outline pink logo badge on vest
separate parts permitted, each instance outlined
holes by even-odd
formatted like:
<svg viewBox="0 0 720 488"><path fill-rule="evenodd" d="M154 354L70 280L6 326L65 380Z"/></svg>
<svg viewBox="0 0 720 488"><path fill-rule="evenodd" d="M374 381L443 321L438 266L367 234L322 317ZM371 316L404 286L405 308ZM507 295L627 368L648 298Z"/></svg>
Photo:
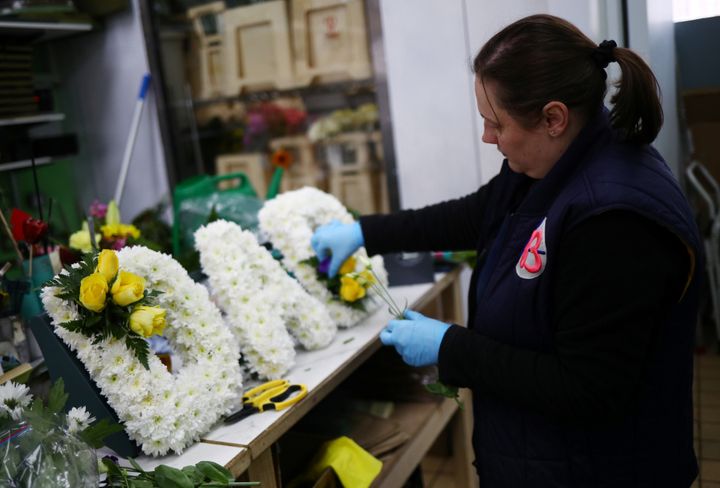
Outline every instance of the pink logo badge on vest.
<svg viewBox="0 0 720 488"><path fill-rule="evenodd" d="M536 278L542 274L546 266L547 256L547 252L545 244L545 231L546 217L538 227L534 230L521 255L516 267L516 272L519 277L525 279L532 279Z"/></svg>

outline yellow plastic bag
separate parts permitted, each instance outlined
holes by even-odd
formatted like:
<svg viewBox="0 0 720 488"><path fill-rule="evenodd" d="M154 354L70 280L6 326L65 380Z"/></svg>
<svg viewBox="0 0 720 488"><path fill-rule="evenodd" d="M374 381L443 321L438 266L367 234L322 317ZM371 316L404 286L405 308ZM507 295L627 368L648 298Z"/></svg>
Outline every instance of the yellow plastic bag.
<svg viewBox="0 0 720 488"><path fill-rule="evenodd" d="M303 475L291 483L290 487L297 486L305 482L317 480L327 467L331 467L336 473L344 488L368 488L372 482L378 475L382 468L382 462L374 457L349 438L343 436L324 444Z"/></svg>

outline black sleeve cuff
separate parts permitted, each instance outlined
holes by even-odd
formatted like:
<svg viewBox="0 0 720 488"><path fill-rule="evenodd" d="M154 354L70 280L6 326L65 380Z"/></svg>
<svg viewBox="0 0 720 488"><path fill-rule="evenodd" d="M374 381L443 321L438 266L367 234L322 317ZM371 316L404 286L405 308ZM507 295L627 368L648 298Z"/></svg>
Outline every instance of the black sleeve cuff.
<svg viewBox="0 0 720 488"><path fill-rule="evenodd" d="M467 334L471 333L467 328L453 324L446 332L441 343L438 358L439 381L445 384L460 387L469 387L466 375L463 372L463 365L457 360L462 358L465 353L464 349L468 339Z"/></svg>

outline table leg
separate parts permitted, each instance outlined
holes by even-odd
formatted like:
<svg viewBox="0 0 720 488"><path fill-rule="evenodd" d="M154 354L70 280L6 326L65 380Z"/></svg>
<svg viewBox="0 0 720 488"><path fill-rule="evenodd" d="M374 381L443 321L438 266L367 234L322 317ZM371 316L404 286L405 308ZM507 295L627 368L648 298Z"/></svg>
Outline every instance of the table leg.
<svg viewBox="0 0 720 488"><path fill-rule="evenodd" d="M248 476L250 481L260 481L262 488L280 488L278 469L276 465L272 447L270 447L253 460L248 469Z"/></svg>

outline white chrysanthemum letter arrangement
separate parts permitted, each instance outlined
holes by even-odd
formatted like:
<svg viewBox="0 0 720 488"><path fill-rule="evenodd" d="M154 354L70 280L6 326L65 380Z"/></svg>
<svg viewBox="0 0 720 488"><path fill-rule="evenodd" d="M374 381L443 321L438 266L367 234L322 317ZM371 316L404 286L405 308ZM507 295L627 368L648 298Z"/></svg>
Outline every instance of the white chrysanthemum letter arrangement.
<svg viewBox="0 0 720 488"><path fill-rule="evenodd" d="M360 248L348 263L347 276L339 277L348 293L341 288L339 294L335 295L329 290L328 285L319 278L318 268L309 263L316 256L311 246L311 238L316 228L335 220L345 223L353 222L352 216L336 198L315 188L306 187L301 189L284 193L265 203L259 214L260 229L268 236L274 248L282 253L284 266L292 273L309 293L325 304L332 318L338 326L349 327L361 320L371 309L379 305L380 300L374 300L374 287L370 287L370 274L366 273L369 269L364 263L368 263L366 249ZM374 279L380 280L383 286L387 286L387 275L381 255L370 259ZM364 296L367 289L368 297Z"/></svg>
<svg viewBox="0 0 720 488"><path fill-rule="evenodd" d="M336 332L336 327L325 309L319 301L305 292L297 281L292 279L268 250L259 245L253 234L243 230L236 224L221 220L198 229L195 234L195 241L203 270L207 274L214 297L227 316L227 320L238 339L241 352L251 370L256 372L263 378L276 379L286 373L293 364L295 354L293 341L288 332L306 349L315 349L329 345Z"/></svg>
<svg viewBox="0 0 720 488"><path fill-rule="evenodd" d="M198 439L223 415L236 408L242 393L242 380L239 363L239 354L231 333L224 323L219 310L211 302L206 288L192 281L185 270L169 256L141 247L130 247L117 252L121 277L124 271L144 280L145 288L153 291L156 304L167 312L164 333L183 366L174 376L155 355L149 354L146 369L133 351L128 348L125 341L109 336L96 343L79 329L69 330L87 314L73 300L59 297L64 291L56 286L43 288L42 302L55 327L55 332L77 355L123 424L129 437L140 445L147 455L163 455L170 451L179 453ZM102 292L101 284L83 293Z"/></svg>

